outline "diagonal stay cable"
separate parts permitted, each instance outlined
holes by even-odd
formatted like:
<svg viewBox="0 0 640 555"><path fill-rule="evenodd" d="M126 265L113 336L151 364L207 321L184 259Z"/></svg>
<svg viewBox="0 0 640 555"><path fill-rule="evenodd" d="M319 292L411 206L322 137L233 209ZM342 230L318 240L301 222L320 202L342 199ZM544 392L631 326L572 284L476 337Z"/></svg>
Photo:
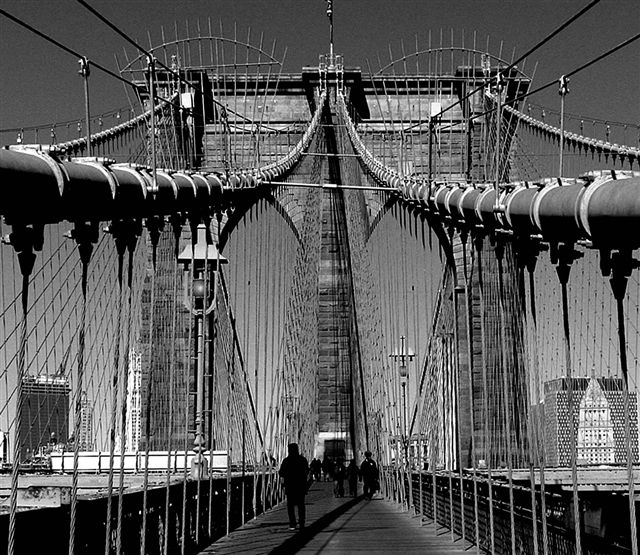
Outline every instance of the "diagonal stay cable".
<svg viewBox="0 0 640 555"><path fill-rule="evenodd" d="M567 20L557 28L505 68L498 71L496 76L489 78L483 83L452 104L443 109L437 114L430 119L441 117L445 113L454 107L461 104L475 94L490 85L493 81L497 81L501 74L505 73L512 69L525 58L545 44L565 29L588 11L601 1L599 0L592 0L591 2ZM404 130L407 131L419 126L425 121L420 121Z"/></svg>
<svg viewBox="0 0 640 555"><path fill-rule="evenodd" d="M0 9L0 14L11 20L15 23L33 33L48 42L68 53L78 58L85 60L92 66L110 76L137 90L139 86L133 82L126 79L104 66L92 60L90 60L85 56L32 26L1 8ZM154 94L154 99L164 102L178 108L181 108L169 100Z"/></svg>
<svg viewBox="0 0 640 555"><path fill-rule="evenodd" d="M243 120L253 123L251 119L232 110L227 107L221 102L215 99L211 93L201 88L197 82L192 82L184 78L181 74L165 64L157 58L155 63L174 76L183 84L199 91L202 95L227 112L231 113ZM138 50L150 59L154 58L152 52L147 50L139 44L123 31L84 0L75 0L89 11L101 21Z"/></svg>
<svg viewBox="0 0 640 555"><path fill-rule="evenodd" d="M563 75L566 79L584 70L605 58L611 55L639 39L640 39L640 33L637 33L612 48ZM501 104L504 106L511 105L540 92L558 83L558 79L554 79L534 89L512 99L506 100ZM496 111L498 107L494 107L471 117L470 120L477 119L492 113Z"/></svg>

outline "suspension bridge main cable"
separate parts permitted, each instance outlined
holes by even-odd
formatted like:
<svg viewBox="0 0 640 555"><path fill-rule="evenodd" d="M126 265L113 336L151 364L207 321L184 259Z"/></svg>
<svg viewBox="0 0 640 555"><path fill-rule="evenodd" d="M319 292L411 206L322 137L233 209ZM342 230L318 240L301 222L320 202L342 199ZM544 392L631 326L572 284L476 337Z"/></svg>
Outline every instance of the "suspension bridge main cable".
<svg viewBox="0 0 640 555"><path fill-rule="evenodd" d="M617 127L627 126L633 128L640 129L640 123L625 122L594 117L587 116L585 117L578 114L567 112L565 110L565 117L569 119L585 119L588 123L599 124L606 124ZM559 116L561 111L531 102L527 102L528 106L539 109L547 114L551 114Z"/></svg>
<svg viewBox="0 0 640 555"><path fill-rule="evenodd" d="M127 112L131 110L130 106L125 105L118 108L109 110L101 113L99 117L103 118L116 117L120 119L122 113ZM0 133L7 133L38 130L48 126L44 124L42 125L33 125L21 127L0 128ZM77 123L78 119L74 119L62 121L58 121L54 124L49 126L56 127L62 127ZM608 122L615 125L618 122Z"/></svg>
<svg viewBox="0 0 640 555"><path fill-rule="evenodd" d="M500 74L503 74L514 68L517 64L544 45L600 2L600 0L593 0L553 31L522 55L502 70L499 70L497 75L490 78L485 82L442 110L436 115L431 117L429 121L434 118L438 118L448 111L470 98L476 93L484 89L493 81L497 81ZM407 131L419 126L425 121L420 121L404 130Z"/></svg>

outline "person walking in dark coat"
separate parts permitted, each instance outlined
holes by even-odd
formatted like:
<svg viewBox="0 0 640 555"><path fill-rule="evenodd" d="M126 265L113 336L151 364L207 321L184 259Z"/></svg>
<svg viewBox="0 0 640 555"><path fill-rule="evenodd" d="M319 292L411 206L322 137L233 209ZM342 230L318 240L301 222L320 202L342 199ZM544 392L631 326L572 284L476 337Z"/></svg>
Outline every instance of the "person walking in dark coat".
<svg viewBox="0 0 640 555"><path fill-rule="evenodd" d="M361 463L360 470L360 475L363 482L363 493L367 499L371 499L373 495L378 489L378 468L375 462L372 458L372 453L369 451L365 451L365 460Z"/></svg>
<svg viewBox="0 0 640 555"><path fill-rule="evenodd" d="M346 469L344 465L343 460L339 458L334 468L334 495L339 498L344 497L344 480L346 476Z"/></svg>
<svg viewBox="0 0 640 555"><path fill-rule="evenodd" d="M320 460L316 458L315 458L311 461L310 466L310 467L313 477L313 479L317 482L319 482L321 477L321 467L322 465Z"/></svg>
<svg viewBox="0 0 640 555"><path fill-rule="evenodd" d="M298 524L300 529L304 528L305 524L305 497L307 490L307 479L309 468L308 463L306 458L299 454L298 443L292 443L288 445L288 455L283 461L279 470L279 474L283 479L285 491L287 498L287 507L289 519L290 530L296 530L296 518L295 509L297 506L298 514Z"/></svg>
<svg viewBox="0 0 640 555"><path fill-rule="evenodd" d="M324 478L324 481L333 481L333 463L330 457L324 457L324 458L321 464Z"/></svg>
<svg viewBox="0 0 640 555"><path fill-rule="evenodd" d="M353 497L357 497L357 485L359 473L359 470L357 465L355 459L351 459L351 460L346 470L349 489L349 494Z"/></svg>

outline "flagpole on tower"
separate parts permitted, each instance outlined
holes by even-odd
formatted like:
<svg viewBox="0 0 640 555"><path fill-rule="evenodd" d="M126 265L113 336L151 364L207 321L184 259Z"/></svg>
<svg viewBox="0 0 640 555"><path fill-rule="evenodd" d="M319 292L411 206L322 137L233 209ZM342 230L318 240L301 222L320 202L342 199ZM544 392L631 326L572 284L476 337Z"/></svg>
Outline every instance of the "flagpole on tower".
<svg viewBox="0 0 640 555"><path fill-rule="evenodd" d="M333 28L333 0L327 0L327 15L329 19L330 35L330 62L332 66L334 63L333 59L334 57L334 51Z"/></svg>

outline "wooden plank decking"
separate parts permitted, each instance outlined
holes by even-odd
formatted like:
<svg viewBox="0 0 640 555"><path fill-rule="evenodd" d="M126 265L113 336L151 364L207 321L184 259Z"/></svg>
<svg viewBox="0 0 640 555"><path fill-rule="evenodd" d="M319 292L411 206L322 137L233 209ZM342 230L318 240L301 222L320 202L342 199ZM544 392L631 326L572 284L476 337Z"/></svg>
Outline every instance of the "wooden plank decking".
<svg viewBox="0 0 640 555"><path fill-rule="evenodd" d="M372 555L377 554L464 554L464 547L460 541L452 543L449 531L442 529L436 533L432 524L421 525L418 517L411 515L394 504L382 499L366 500L362 497L335 499L332 495L332 483L315 483L307 497L307 527L302 531L289 531L286 505L281 505L269 513L261 516L216 542L201 553L206 555L219 554L290 554L294 553L313 554L325 553L332 554L346 554L364 552Z"/></svg>

